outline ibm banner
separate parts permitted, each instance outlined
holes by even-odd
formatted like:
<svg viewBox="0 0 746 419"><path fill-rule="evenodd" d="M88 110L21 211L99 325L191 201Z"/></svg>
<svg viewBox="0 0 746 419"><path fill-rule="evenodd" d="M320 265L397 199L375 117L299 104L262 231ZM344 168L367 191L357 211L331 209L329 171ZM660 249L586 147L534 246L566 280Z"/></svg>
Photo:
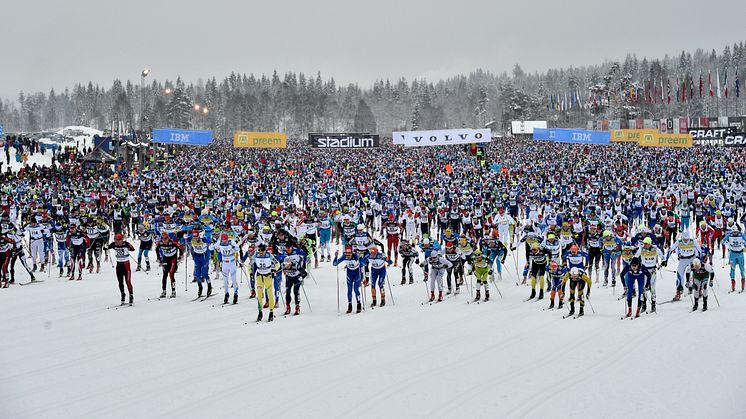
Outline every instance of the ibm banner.
<svg viewBox="0 0 746 419"><path fill-rule="evenodd" d="M392 134L393 143L397 145L403 145L408 147L421 146L436 146L460 144L483 143L491 142L491 129L452 129L450 130L416 131L396 132Z"/></svg>
<svg viewBox="0 0 746 419"><path fill-rule="evenodd" d="M593 131L574 129L543 129L535 128L533 140L543 140L566 143L606 145L610 144L610 138L611 136L609 131Z"/></svg>
<svg viewBox="0 0 746 419"><path fill-rule="evenodd" d="M348 149L371 148L380 147L379 135L373 135L365 133L309 133L309 146L313 148L326 149Z"/></svg>
<svg viewBox="0 0 746 419"><path fill-rule="evenodd" d="M233 144L235 148L287 148L287 136L285 133L269 132L253 132L239 131L234 133L234 139Z"/></svg>
<svg viewBox="0 0 746 419"><path fill-rule="evenodd" d="M705 146L719 146L725 144L725 139L729 137L736 137L736 129L732 127L716 127L714 128L699 128L697 129L693 128L688 130L688 133L693 137L694 145Z"/></svg>
<svg viewBox="0 0 746 419"><path fill-rule="evenodd" d="M212 131L200 131L176 129L153 129L153 143L181 145L190 145L205 146L210 144L213 138Z"/></svg>

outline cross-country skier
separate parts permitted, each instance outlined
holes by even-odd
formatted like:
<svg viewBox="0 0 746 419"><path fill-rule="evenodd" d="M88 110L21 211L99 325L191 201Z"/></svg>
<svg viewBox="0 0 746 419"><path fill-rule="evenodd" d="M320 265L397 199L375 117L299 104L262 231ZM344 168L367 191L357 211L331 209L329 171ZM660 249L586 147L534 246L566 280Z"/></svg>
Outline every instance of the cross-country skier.
<svg viewBox="0 0 746 419"><path fill-rule="evenodd" d="M352 312L352 294L354 290L357 306L356 313L361 313L362 307L360 300L360 289L362 272L362 265L366 262L364 257L362 258L355 254L351 246L345 246L344 255L340 257L339 251L335 251L335 257L333 263L335 267L342 263L345 264L347 288L348 307L347 312L348 314Z"/></svg>
<svg viewBox="0 0 746 419"><path fill-rule="evenodd" d="M175 273L178 262L183 255L184 247L174 240L170 238L169 234L165 230L161 234L161 239L156 246L155 251L159 261L163 269L162 282L162 292L159 298L165 298L167 281L170 277L171 289L171 293L170 298L176 298Z"/></svg>
<svg viewBox="0 0 746 419"><path fill-rule="evenodd" d="M221 234L220 241L209 245L209 250L217 252L220 261L221 271L223 277L224 299L224 304L228 304L230 293L229 281L234 290L233 300L233 304L237 304L239 287L236 279L237 271L237 261L239 257L239 249L237 244L233 241L229 239L229 235L225 232Z"/></svg>
<svg viewBox="0 0 746 419"><path fill-rule="evenodd" d="M115 269L119 288L121 296L121 304L125 305L125 296L124 285L126 281L127 290L129 295L129 305L133 305L133 288L131 280L130 252L134 252L135 249L133 245L126 241L125 241L122 233L117 233L113 242L104 246L104 250L113 249L115 254L114 257L116 260L116 267Z"/></svg>

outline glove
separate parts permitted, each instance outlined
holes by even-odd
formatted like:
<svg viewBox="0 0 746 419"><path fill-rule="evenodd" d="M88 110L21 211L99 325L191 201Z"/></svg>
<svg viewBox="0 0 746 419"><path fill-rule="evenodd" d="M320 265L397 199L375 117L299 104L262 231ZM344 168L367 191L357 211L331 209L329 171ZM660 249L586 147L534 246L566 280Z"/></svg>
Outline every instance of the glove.
<svg viewBox="0 0 746 419"><path fill-rule="evenodd" d="M493 275L493 271L494 270L490 269L488 274L491 275Z"/></svg>
<svg viewBox="0 0 746 419"><path fill-rule="evenodd" d="M590 291L587 291L586 294L586 299L589 299L590 297Z"/></svg>
<svg viewBox="0 0 746 419"><path fill-rule="evenodd" d="M713 287L713 282L711 279L709 282L709 286L712 287Z"/></svg>
<svg viewBox="0 0 746 419"><path fill-rule="evenodd" d="M644 290L646 291L650 291L651 289L651 287L649 283L645 285Z"/></svg>
<svg viewBox="0 0 746 419"><path fill-rule="evenodd" d="M667 265L667 259L665 262L664 260L661 264L662 267L666 267Z"/></svg>
<svg viewBox="0 0 746 419"><path fill-rule="evenodd" d="M516 247L515 246L511 246L510 249L511 251L515 251L516 249Z"/></svg>
<svg viewBox="0 0 746 419"><path fill-rule="evenodd" d="M687 289L688 288L690 291L692 288L692 283L688 281L687 281L685 285Z"/></svg>

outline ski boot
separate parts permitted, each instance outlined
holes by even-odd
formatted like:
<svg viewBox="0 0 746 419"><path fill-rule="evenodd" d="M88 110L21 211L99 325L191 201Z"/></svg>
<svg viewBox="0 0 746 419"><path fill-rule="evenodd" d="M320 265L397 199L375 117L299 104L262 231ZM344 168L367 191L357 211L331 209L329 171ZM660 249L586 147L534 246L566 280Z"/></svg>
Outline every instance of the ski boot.
<svg viewBox="0 0 746 419"><path fill-rule="evenodd" d="M459 294L460 292L460 287L457 285L455 289L455 294Z"/></svg>
<svg viewBox="0 0 746 419"><path fill-rule="evenodd" d="M362 307L360 302L357 302L356 313L360 313L362 311Z"/></svg>
<svg viewBox="0 0 746 419"><path fill-rule="evenodd" d="M352 312L352 303L350 303L352 302L348 303L348 307L346 313L349 314Z"/></svg>
<svg viewBox="0 0 746 419"><path fill-rule="evenodd" d="M536 296L536 289L534 289L536 288L532 289L532 291L530 295L529 300L535 298Z"/></svg>
<svg viewBox="0 0 746 419"><path fill-rule="evenodd" d="M641 309L639 305L638 304L638 308L637 306L635 317L637 318L641 317L640 316Z"/></svg>
<svg viewBox="0 0 746 419"><path fill-rule="evenodd" d="M435 292L431 292L430 295L429 301L432 302L433 302L435 298L434 293Z"/></svg>
<svg viewBox="0 0 746 419"><path fill-rule="evenodd" d="M608 285L608 279L605 279L603 283L603 287L607 287Z"/></svg>
<svg viewBox="0 0 746 419"><path fill-rule="evenodd" d="M451 287L448 287L447 290L446 294L449 295L453 292L452 291Z"/></svg>
<svg viewBox="0 0 746 419"><path fill-rule="evenodd" d="M198 282L198 293L197 298L200 298L202 296L203 288L201 281L199 284Z"/></svg>
<svg viewBox="0 0 746 419"><path fill-rule="evenodd" d="M440 302L443 300L443 295L442 291L439 291L438 297L437 301Z"/></svg>
<svg viewBox="0 0 746 419"><path fill-rule="evenodd" d="M136 272L142 271L142 269L140 263L137 264Z"/></svg>
<svg viewBox="0 0 746 419"><path fill-rule="evenodd" d="M274 314L273 311L270 311L267 322L272 322L274 318Z"/></svg>
<svg viewBox="0 0 746 419"><path fill-rule="evenodd" d="M234 293L232 304L237 304L238 300L238 294L236 293Z"/></svg>
<svg viewBox="0 0 746 419"><path fill-rule="evenodd" d="M563 299L560 298L558 301L558 305L557 307L558 309L562 309L564 305L564 303Z"/></svg>
<svg viewBox="0 0 746 419"><path fill-rule="evenodd" d="M286 308L284 314L285 316L289 315L291 311L290 304L290 299L286 300Z"/></svg>
<svg viewBox="0 0 746 419"><path fill-rule="evenodd" d="M45 272L45 265L43 262L40 266L40 272Z"/></svg>
<svg viewBox="0 0 746 419"><path fill-rule="evenodd" d="M548 308L550 309L554 309L555 305L554 299L553 297L550 301L550 304Z"/></svg>
<svg viewBox="0 0 746 419"><path fill-rule="evenodd" d="M625 317L627 317L627 318L631 317L632 310L631 305L630 308L629 306Z"/></svg>
<svg viewBox="0 0 746 419"><path fill-rule="evenodd" d="M611 285L612 288L615 288L616 284L616 280L612 280Z"/></svg>
<svg viewBox="0 0 746 419"><path fill-rule="evenodd" d="M384 307L385 305L385 294L382 293L381 296L380 307Z"/></svg>
<svg viewBox="0 0 746 419"><path fill-rule="evenodd" d="M480 292L482 291L478 290L476 291L476 295L473 301L476 302L480 300L481 296Z"/></svg>
<svg viewBox="0 0 746 419"><path fill-rule="evenodd" d="M260 310L258 314L257 319L256 321L259 322L263 319L263 312Z"/></svg>
<svg viewBox="0 0 746 419"><path fill-rule="evenodd" d="M694 299L694 303L693 306L692 311L697 311L698 309L699 299L697 298L698 299Z"/></svg>
<svg viewBox="0 0 746 419"><path fill-rule="evenodd" d="M413 276L414 275L410 274L409 279L409 284L413 284L414 280L413 281Z"/></svg>
<svg viewBox="0 0 746 419"><path fill-rule="evenodd" d="M375 307L377 304L376 296L376 292L375 288L372 288L371 290L371 294L372 298L371 307Z"/></svg>
<svg viewBox="0 0 746 419"><path fill-rule="evenodd" d="M210 282L207 283L207 288L206 297L209 297L212 293L212 287Z"/></svg>
<svg viewBox="0 0 746 419"><path fill-rule="evenodd" d="M176 290L177 289L173 288L171 290L170 298L175 298L176 296Z"/></svg>
<svg viewBox="0 0 746 419"><path fill-rule="evenodd" d="M121 295L121 305L125 305L125 302L126 296L124 292L122 292Z"/></svg>
<svg viewBox="0 0 746 419"><path fill-rule="evenodd" d="M299 304L296 304L295 307L294 315L296 315L296 316L300 314L300 308Z"/></svg>
<svg viewBox="0 0 746 419"><path fill-rule="evenodd" d="M160 293L160 298L166 298L166 291L167 290L163 289L161 295Z"/></svg>
<svg viewBox="0 0 746 419"><path fill-rule="evenodd" d="M148 272L151 270L151 267L149 259L147 262L146 260L146 267L145 271Z"/></svg>
<svg viewBox="0 0 746 419"><path fill-rule="evenodd" d="M570 312L569 310L568 316L571 316L575 314L575 307L574 303L570 303Z"/></svg>
<svg viewBox="0 0 746 419"><path fill-rule="evenodd" d="M402 279L400 285L405 285L406 283L406 277L404 276L402 276Z"/></svg>
<svg viewBox="0 0 746 419"><path fill-rule="evenodd" d="M732 279L731 282L731 293L735 292L735 289L736 283L735 279Z"/></svg>
<svg viewBox="0 0 746 419"><path fill-rule="evenodd" d="M540 289L539 292L538 300L542 300L544 297L544 290L542 289Z"/></svg>
<svg viewBox="0 0 746 419"><path fill-rule="evenodd" d="M98 263L96 268L96 272L97 274L100 273L101 267L100 263Z"/></svg>
<svg viewBox="0 0 746 419"><path fill-rule="evenodd" d="M61 279L64 275L64 268L60 267L59 270L59 276Z"/></svg>
<svg viewBox="0 0 746 419"><path fill-rule="evenodd" d="M743 293L745 291L746 285L746 279L744 278L742 278L741 281L741 292Z"/></svg>
<svg viewBox="0 0 746 419"><path fill-rule="evenodd" d="M224 296L224 303L222 304L228 304L229 299L230 297L229 293L225 293Z"/></svg>
<svg viewBox="0 0 746 419"><path fill-rule="evenodd" d="M703 312L707 311L707 307L708 297L703 297L703 301L702 310Z"/></svg>
<svg viewBox="0 0 746 419"><path fill-rule="evenodd" d="M580 317L584 315L584 306L581 305L579 309L579 311L577 317Z"/></svg>
<svg viewBox="0 0 746 419"><path fill-rule="evenodd" d="M485 290L485 297L484 301L486 302L489 301L490 296L489 294L489 290Z"/></svg>
<svg viewBox="0 0 746 419"><path fill-rule="evenodd" d="M653 301L651 303L651 313L655 313L656 311L656 303L657 302Z"/></svg>
<svg viewBox="0 0 746 419"><path fill-rule="evenodd" d="M37 270L37 266L38 265L34 264L33 263L32 272L36 272Z"/></svg>
<svg viewBox="0 0 746 419"><path fill-rule="evenodd" d="M130 293L129 296L129 305L132 306L134 301L133 294Z"/></svg>

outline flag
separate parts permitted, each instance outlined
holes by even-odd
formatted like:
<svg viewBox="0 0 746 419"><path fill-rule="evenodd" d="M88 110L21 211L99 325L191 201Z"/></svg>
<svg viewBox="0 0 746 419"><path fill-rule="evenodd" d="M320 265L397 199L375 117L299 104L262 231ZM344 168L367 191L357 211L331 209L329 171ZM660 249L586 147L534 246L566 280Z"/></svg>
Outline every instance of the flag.
<svg viewBox="0 0 746 419"><path fill-rule="evenodd" d="M703 89L703 78L702 71L700 71L699 86L699 95L700 99L702 97Z"/></svg>
<svg viewBox="0 0 746 419"><path fill-rule="evenodd" d="M671 79L667 80L667 104L670 104L671 102L671 96L670 98L671 91L670 84L670 80Z"/></svg>
<svg viewBox="0 0 746 419"><path fill-rule="evenodd" d="M736 68L736 79L735 83L736 93L736 97L739 98L740 96L740 81L738 71Z"/></svg>
<svg viewBox="0 0 746 419"><path fill-rule="evenodd" d="M647 103L651 102L651 81L649 78L645 92L645 99Z"/></svg>
<svg viewBox="0 0 746 419"><path fill-rule="evenodd" d="M679 79L677 76L676 85L676 102L679 102L680 94L680 86ZM670 99L669 102L670 104Z"/></svg>
<svg viewBox="0 0 746 419"><path fill-rule="evenodd" d="M709 71L708 74L709 93L709 96L712 97L713 97L714 93L713 92L712 86L711 71Z"/></svg>
<svg viewBox="0 0 746 419"><path fill-rule="evenodd" d="M724 79L724 90L725 98L728 98L729 91L728 90L728 84L727 71L727 67L725 68Z"/></svg>
<svg viewBox="0 0 746 419"><path fill-rule="evenodd" d="M719 71L716 67L716 85L717 89L716 92L718 100L720 97L721 99L720 80L719 75Z"/></svg>
<svg viewBox="0 0 746 419"><path fill-rule="evenodd" d="M661 81L661 102L662 104L665 103L665 95L664 97L665 91L664 93L665 88L663 78Z"/></svg>
<svg viewBox="0 0 746 419"><path fill-rule="evenodd" d="M693 79L693 75L690 74L690 88L689 92L690 92L689 98L690 100L693 99L693 95L694 93L693 89L694 89Z"/></svg>
<svg viewBox="0 0 746 419"><path fill-rule="evenodd" d="M550 101L551 109L554 110L555 110L555 107L554 98L553 94L550 94Z"/></svg>

